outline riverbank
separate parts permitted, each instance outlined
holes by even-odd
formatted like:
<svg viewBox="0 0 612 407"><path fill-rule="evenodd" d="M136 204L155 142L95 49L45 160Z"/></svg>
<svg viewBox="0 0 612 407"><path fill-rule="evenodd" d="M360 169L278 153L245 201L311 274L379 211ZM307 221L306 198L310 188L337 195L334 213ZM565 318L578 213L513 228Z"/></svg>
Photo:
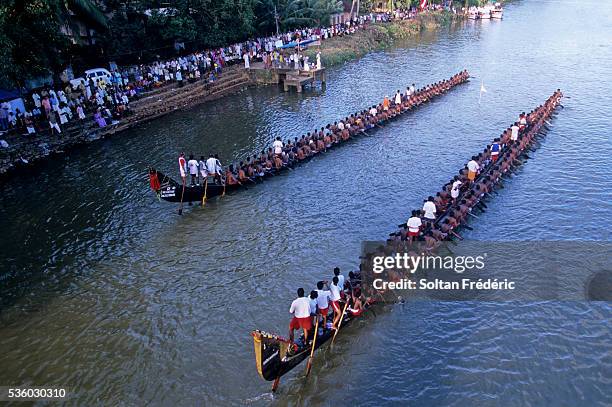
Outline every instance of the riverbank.
<svg viewBox="0 0 612 407"><path fill-rule="evenodd" d="M131 104L133 114L115 125L100 129L89 123L85 125L74 125L68 128L60 135L14 136L6 139L10 147L0 149L0 182L5 181L15 172L27 171L38 163L58 154L64 154L74 147L110 137L120 132L175 111L188 108L223 97L254 85L258 82L248 76L240 66L233 66L225 71L218 81L211 84L205 81L189 84L181 88L170 86L151 92ZM372 23L353 34L328 39L319 47L305 52L314 61L317 52L321 51L323 66L337 65L360 57L370 52L390 47L396 42L416 35L425 30L434 30L448 25L462 17L443 11L419 15L415 19L380 23Z"/></svg>
<svg viewBox="0 0 612 407"><path fill-rule="evenodd" d="M316 60L316 54L320 52L323 65L328 66L337 65L361 57L370 52L385 49L400 41L418 35L421 31L438 29L463 19L462 15L455 15L446 11L438 11L419 15L413 19L388 22L384 23L373 23L352 35L333 38L323 42L321 46L310 49L304 53L312 60Z"/></svg>

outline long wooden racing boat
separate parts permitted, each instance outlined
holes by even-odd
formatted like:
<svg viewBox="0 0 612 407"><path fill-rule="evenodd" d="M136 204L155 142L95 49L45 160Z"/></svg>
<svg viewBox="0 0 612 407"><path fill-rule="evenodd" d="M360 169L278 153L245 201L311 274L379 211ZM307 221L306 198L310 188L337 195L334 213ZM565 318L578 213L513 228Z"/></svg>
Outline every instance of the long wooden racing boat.
<svg viewBox="0 0 612 407"><path fill-rule="evenodd" d="M320 348L333 338L334 331L325 329L316 338L314 348L302 337L298 340L300 344L297 349L293 348L288 339L278 335L259 330L251 331L254 343L254 348L257 371L263 379L274 382L272 389L276 390L281 377L289 372L297 366L313 352ZM536 126L535 132L540 135L547 129L543 122L548 123L548 119L555 113L556 106L549 114L541 118L538 122L527 126L521 135ZM354 317L349 313L346 314L340 326L340 330L369 311L376 304L370 304L360 316ZM490 163L479 175L483 176L489 172L494 163ZM536 138L534 137L531 144L526 146L521 155L525 156L528 149L531 148ZM443 219L446 215L446 211L439 216L438 220Z"/></svg>
<svg viewBox="0 0 612 407"><path fill-rule="evenodd" d="M211 182L212 177L203 185L189 185L189 179L186 185L157 170L150 170L149 177L151 187L162 200L175 203L186 202L202 202L204 198L208 199L234 192L247 189L251 186L273 176L277 175L308 161L319 153L315 153L302 160L294 160L284 164L281 168L273 168L260 175L249 178L249 181L241 184L227 185ZM355 138L367 135L389 122L398 118L417 107L446 93L455 87L470 80L466 70L458 74L465 72L466 77L440 93L423 99L418 99L414 105L402 110L384 121L379 121L375 124L370 124L363 129L354 134L346 141L340 140L329 147L326 151L347 143ZM416 98L422 97L432 85L428 85L414 94Z"/></svg>

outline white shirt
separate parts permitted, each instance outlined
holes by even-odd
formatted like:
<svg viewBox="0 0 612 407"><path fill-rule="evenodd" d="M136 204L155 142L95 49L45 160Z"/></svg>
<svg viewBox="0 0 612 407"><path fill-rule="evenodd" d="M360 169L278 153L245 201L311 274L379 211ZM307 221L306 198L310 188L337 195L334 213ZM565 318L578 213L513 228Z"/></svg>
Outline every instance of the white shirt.
<svg viewBox="0 0 612 407"><path fill-rule="evenodd" d="M309 302L310 309L309 307L310 314L316 314L317 306L317 301L316 299L312 299L309 297L308 296Z"/></svg>
<svg viewBox="0 0 612 407"><path fill-rule="evenodd" d="M329 302L331 299L331 292L328 290L316 290L318 294L317 300L317 304L319 308L320 309L324 309L328 308L329 304Z"/></svg>
<svg viewBox="0 0 612 407"><path fill-rule="evenodd" d="M341 122L339 122L337 127L338 127L339 130L344 130L345 128L344 124L341 120Z"/></svg>
<svg viewBox="0 0 612 407"><path fill-rule="evenodd" d="M479 167L478 163L474 160L472 160L467 163L468 170L471 172L477 172L479 168Z"/></svg>
<svg viewBox="0 0 612 407"><path fill-rule="evenodd" d="M306 297L301 297L294 300L291 305L289 312L294 314L295 318L305 318L310 316L310 299Z"/></svg>
<svg viewBox="0 0 612 407"><path fill-rule="evenodd" d="M400 104L401 102L401 97L400 93L397 93L395 97L395 104Z"/></svg>
<svg viewBox="0 0 612 407"><path fill-rule="evenodd" d="M459 194L460 188L460 187L462 184L462 182L460 181L456 181L452 183L451 196L453 198L457 198Z"/></svg>
<svg viewBox="0 0 612 407"><path fill-rule="evenodd" d="M217 170L217 161L214 157L210 157L206 162L206 165L209 173L212 174L216 174Z"/></svg>
<svg viewBox="0 0 612 407"><path fill-rule="evenodd" d="M511 139L512 141L516 141L518 139L518 135L519 127L515 125L514 124L511 128Z"/></svg>
<svg viewBox="0 0 612 407"><path fill-rule="evenodd" d="M342 274L340 274L337 276L339 281L338 282L338 286L341 290L342 289L344 288L345 278Z"/></svg>
<svg viewBox="0 0 612 407"><path fill-rule="evenodd" d="M340 287L335 285L332 283L330 286L330 300L332 301L336 301L340 300L341 296L340 295Z"/></svg>
<svg viewBox="0 0 612 407"><path fill-rule="evenodd" d="M276 154L280 154L282 153L283 143L279 140L275 140L273 143L274 153Z"/></svg>
<svg viewBox="0 0 612 407"><path fill-rule="evenodd" d="M199 161L199 166L200 172L202 175L203 176L207 176L207 172L206 163L203 161Z"/></svg>
<svg viewBox="0 0 612 407"><path fill-rule="evenodd" d="M377 115L377 109L373 108L372 107L369 111L370 115L375 116Z"/></svg>
<svg viewBox="0 0 612 407"><path fill-rule="evenodd" d="M435 219L435 215L437 210L435 205L434 203L430 201L426 201L423 206L423 210L425 213L424 217L428 219Z"/></svg>
<svg viewBox="0 0 612 407"><path fill-rule="evenodd" d="M192 175L196 175L198 171L198 161L194 159L192 159L187 162L190 174Z"/></svg>
<svg viewBox="0 0 612 407"><path fill-rule="evenodd" d="M407 224L408 227L410 232L418 232L421 226L422 226L422 222L420 218L418 217L412 217L408 219Z"/></svg>

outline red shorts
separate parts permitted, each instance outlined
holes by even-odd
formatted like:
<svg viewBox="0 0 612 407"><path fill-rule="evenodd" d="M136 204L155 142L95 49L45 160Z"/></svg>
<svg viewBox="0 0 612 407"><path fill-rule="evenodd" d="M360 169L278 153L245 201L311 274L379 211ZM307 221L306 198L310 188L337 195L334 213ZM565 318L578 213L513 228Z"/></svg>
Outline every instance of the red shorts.
<svg viewBox="0 0 612 407"><path fill-rule="evenodd" d="M329 308L324 308L326 309L319 309L319 311L320 315L325 316L329 315L328 314Z"/></svg>
<svg viewBox="0 0 612 407"><path fill-rule="evenodd" d="M491 155L491 159L493 162L497 161L498 157L498 154L494 154L496 155Z"/></svg>
<svg viewBox="0 0 612 407"><path fill-rule="evenodd" d="M413 232L414 231L409 231L408 234L408 236L415 237L419 236L419 231Z"/></svg>
<svg viewBox="0 0 612 407"><path fill-rule="evenodd" d="M342 310L340 310L339 301L331 301L331 304L334 310L334 312L338 313Z"/></svg>
<svg viewBox="0 0 612 407"><path fill-rule="evenodd" d="M296 330L301 328L307 330L311 329L312 325L312 319L309 315L309 317L302 318L298 318L294 317L291 319L290 326L289 325L290 330Z"/></svg>

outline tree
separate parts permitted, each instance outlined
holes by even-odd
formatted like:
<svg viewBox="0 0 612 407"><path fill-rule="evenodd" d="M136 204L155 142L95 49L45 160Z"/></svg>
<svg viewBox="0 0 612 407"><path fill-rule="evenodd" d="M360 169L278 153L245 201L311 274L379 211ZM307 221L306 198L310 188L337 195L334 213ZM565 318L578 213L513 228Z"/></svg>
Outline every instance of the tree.
<svg viewBox="0 0 612 407"><path fill-rule="evenodd" d="M61 71L69 43L66 36L61 32L61 22L65 15L64 4L59 0L6 0L0 8L0 45L2 56L0 63L0 83L6 87L24 87L26 80L42 75Z"/></svg>

